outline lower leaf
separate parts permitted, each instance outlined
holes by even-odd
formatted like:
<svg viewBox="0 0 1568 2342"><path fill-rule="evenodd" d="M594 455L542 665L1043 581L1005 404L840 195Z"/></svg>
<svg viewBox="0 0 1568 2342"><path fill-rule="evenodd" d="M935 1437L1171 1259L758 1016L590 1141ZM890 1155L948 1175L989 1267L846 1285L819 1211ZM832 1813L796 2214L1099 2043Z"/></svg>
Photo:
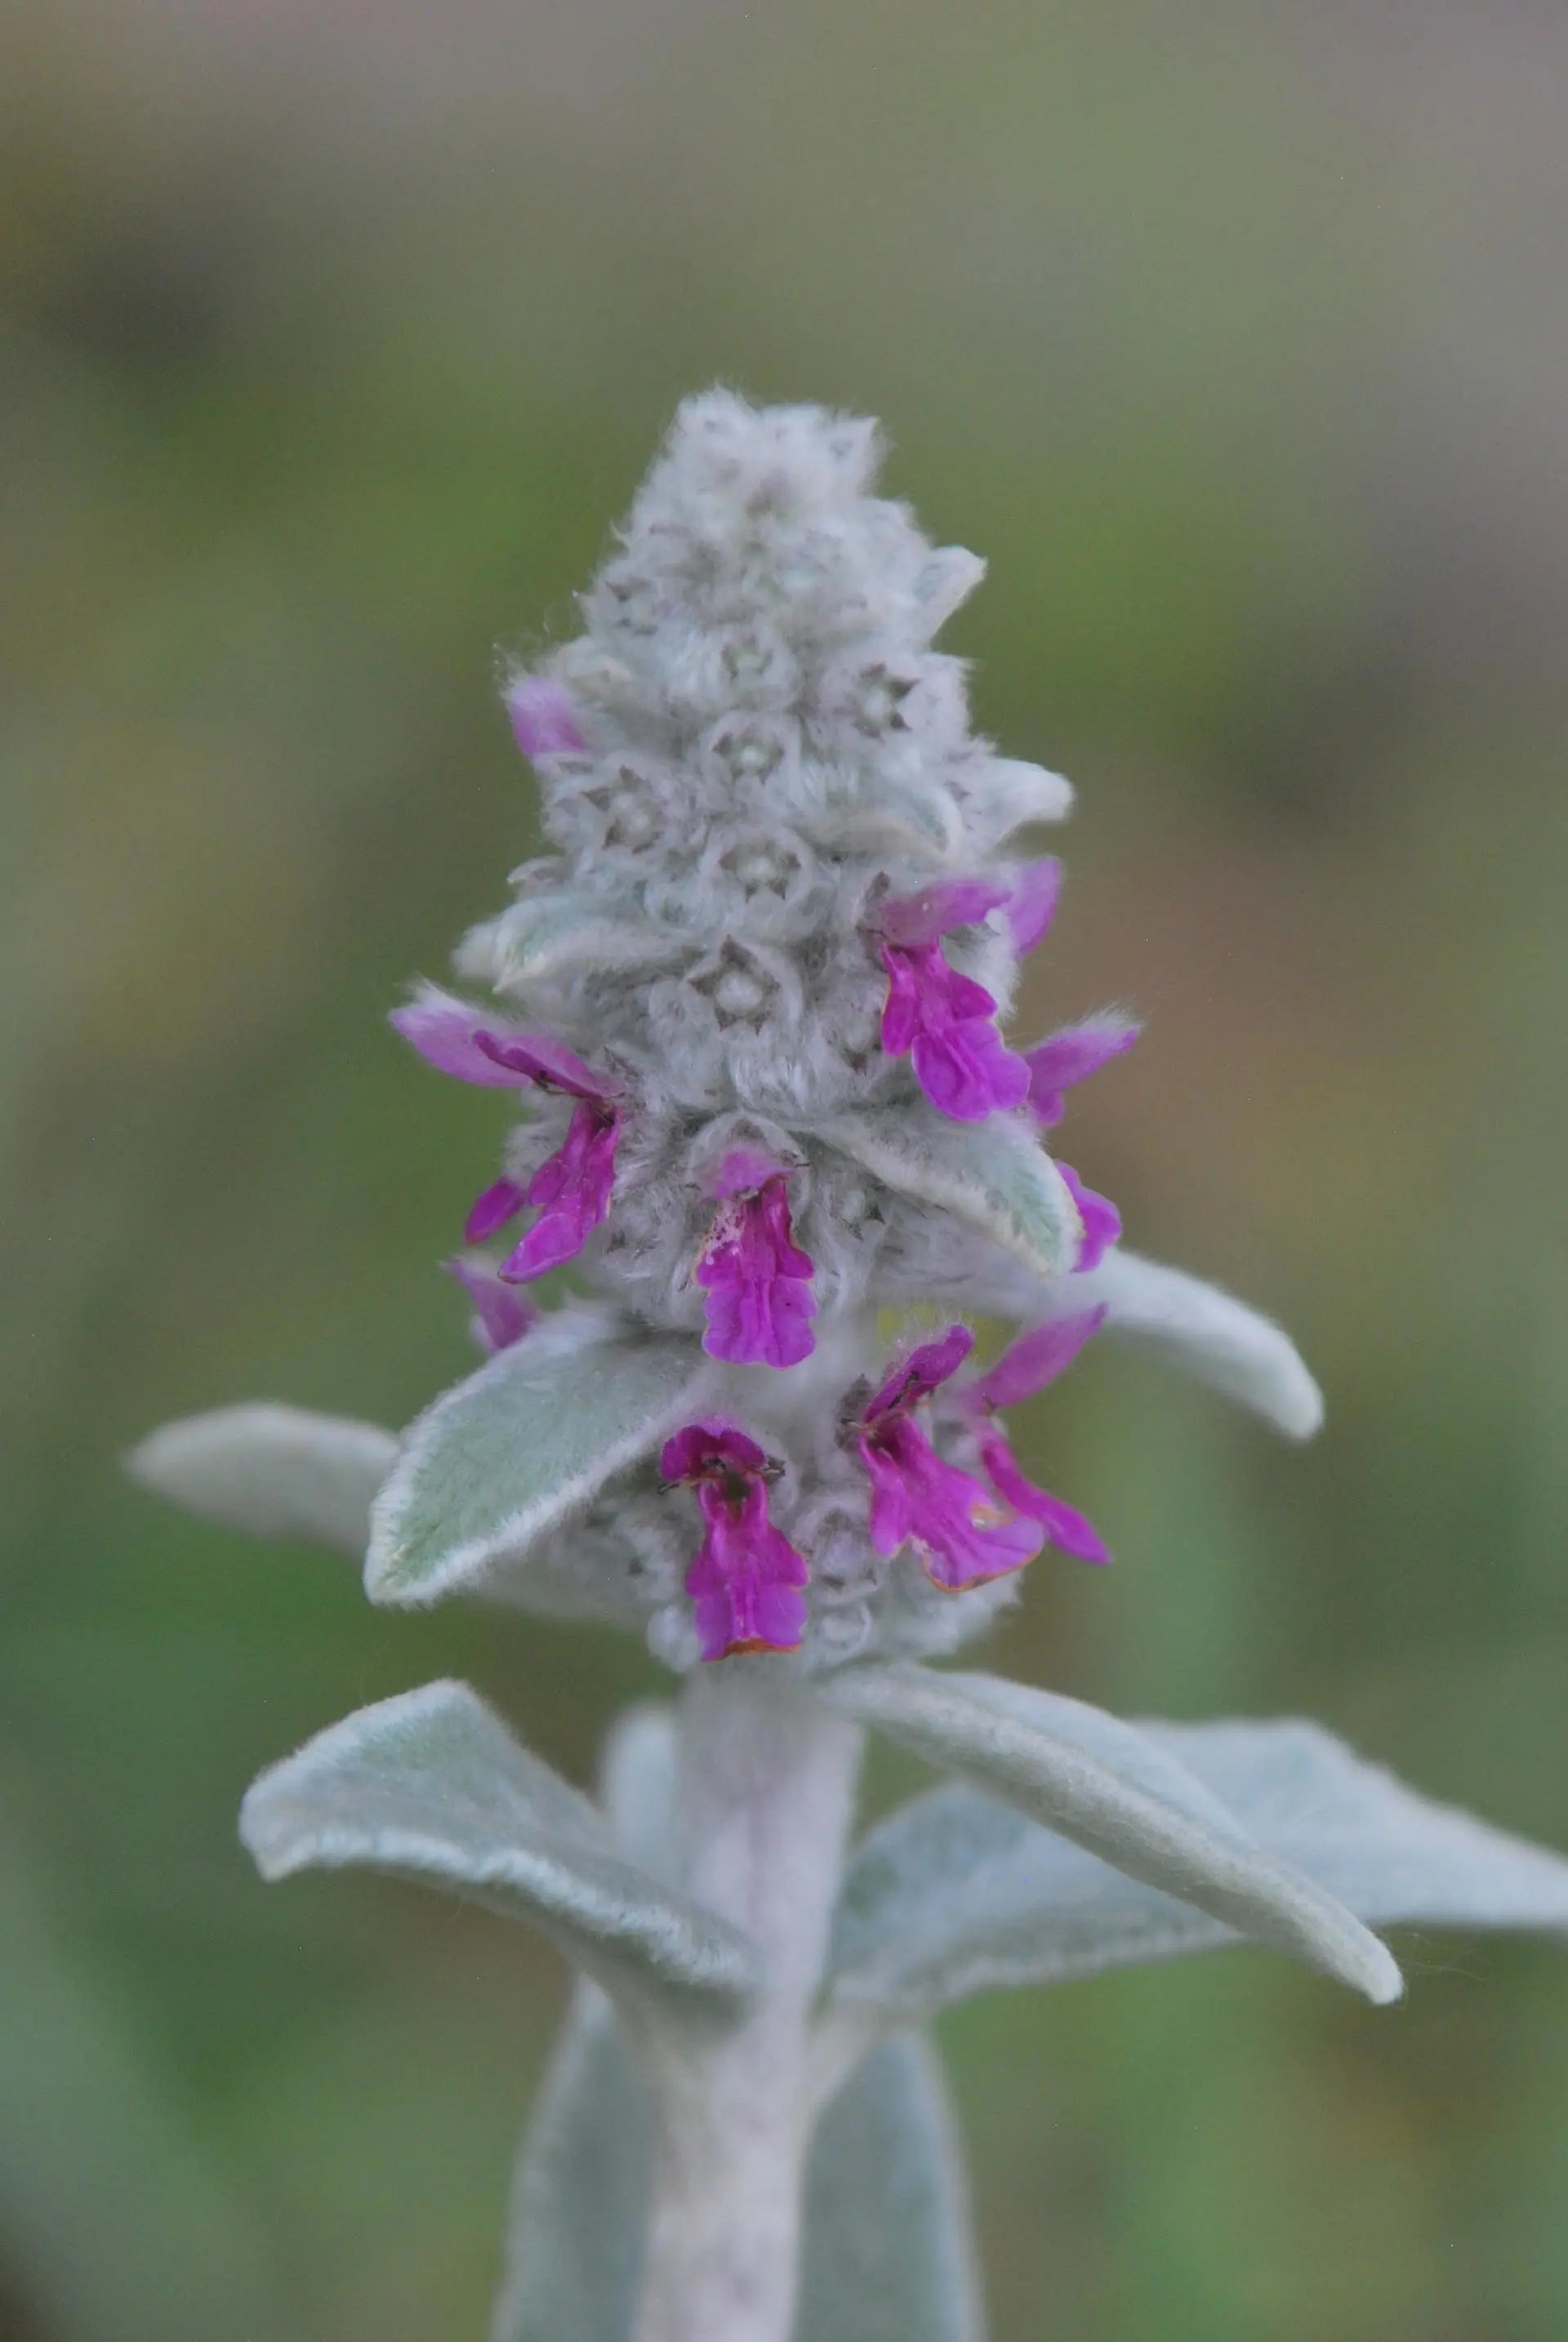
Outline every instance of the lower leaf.
<svg viewBox="0 0 1568 2342"><path fill-rule="evenodd" d="M984 2342L966 2199L940 2071L926 2043L912 2035L889 2038L867 2057L822 2116L808 2164L796 2342ZM514 2181L504 2277L491 2342L629 2342L635 2311L654 2136L650 2099L603 1996L585 1991L574 2009L525 2142Z"/></svg>
<svg viewBox="0 0 1568 2342"><path fill-rule="evenodd" d="M742 2007L756 1978L755 1952L735 1928L626 1858L594 1805L517 1742L466 1686L437 1682L362 1710L319 1735L254 1783L242 1807L241 1837L265 1877L274 1881L309 1867L367 1867L444 1887L539 1927L568 1958L606 1988L680 2016L731 2017Z"/></svg>

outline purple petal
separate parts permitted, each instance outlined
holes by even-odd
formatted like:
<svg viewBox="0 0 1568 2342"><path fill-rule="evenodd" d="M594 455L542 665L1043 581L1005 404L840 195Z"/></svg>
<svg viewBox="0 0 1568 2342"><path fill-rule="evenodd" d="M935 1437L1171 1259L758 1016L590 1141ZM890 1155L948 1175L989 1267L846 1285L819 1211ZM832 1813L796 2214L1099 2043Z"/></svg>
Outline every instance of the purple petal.
<svg viewBox="0 0 1568 2342"><path fill-rule="evenodd" d="M862 1421L873 1432L890 1419L909 1415L914 1406L948 1379L969 1355L974 1346L974 1336L966 1326L957 1323L938 1339L916 1348L890 1372L864 1411Z"/></svg>
<svg viewBox="0 0 1568 2342"><path fill-rule="evenodd" d="M985 987L949 966L935 942L907 947L884 944L881 955L890 980L882 1025L882 1046L890 1056L911 1051L916 1078L930 1101L951 1118L968 1121L984 1120L994 1110L1017 1107L1027 1094L1029 1076L1024 1061L1006 1049L991 1021L997 1004Z"/></svg>
<svg viewBox="0 0 1568 2342"><path fill-rule="evenodd" d="M660 1457L660 1476L668 1483L678 1483L694 1479L710 1471L751 1474L761 1472L768 1461L765 1451L739 1427L722 1418L703 1418L674 1434L665 1443Z"/></svg>
<svg viewBox="0 0 1568 2342"><path fill-rule="evenodd" d="M674 1435L662 1450L660 1471L665 1481L695 1483L705 1534L684 1581L693 1604L702 1657L714 1661L738 1651L797 1649L807 1617L802 1589L808 1575L804 1560L769 1519L765 1452L738 1427L721 1419L704 1419Z"/></svg>
<svg viewBox="0 0 1568 2342"><path fill-rule="evenodd" d="M886 942L905 949L932 945L955 927L977 923L1010 899L1011 891L1007 886L976 878L937 880L911 896L884 900L876 912L876 926Z"/></svg>
<svg viewBox="0 0 1568 2342"><path fill-rule="evenodd" d="M697 1490L706 1534L685 1576L703 1658L729 1658L739 1651L798 1651L806 1625L806 1598L798 1591L806 1581L806 1566L788 1537L769 1520L769 1496L756 1479L739 1506L731 1506L714 1486Z"/></svg>
<svg viewBox="0 0 1568 2342"><path fill-rule="evenodd" d="M464 1225L464 1239L471 1244L484 1243L523 1209L525 1199L524 1190L509 1178L503 1177L483 1191L471 1207Z"/></svg>
<svg viewBox="0 0 1568 2342"><path fill-rule="evenodd" d="M1108 1311L1103 1303L1085 1312L1048 1322L1023 1335L1008 1347L975 1385L976 1396L988 1407L1005 1408L1026 1400L1060 1376L1104 1322Z"/></svg>
<svg viewBox="0 0 1568 2342"><path fill-rule="evenodd" d="M1022 1058L1006 1049L990 1021L975 1016L937 1033L918 1033L913 1045L912 1064L919 1085L931 1103L950 1118L972 1123L985 1120L993 1112L1011 1110L1022 1105L1028 1090L1028 1070Z"/></svg>
<svg viewBox="0 0 1568 2342"><path fill-rule="evenodd" d="M883 1050L891 1057L907 1054L920 1027L920 990L915 968L908 955L884 944L880 954L890 981L882 1019L880 1038Z"/></svg>
<svg viewBox="0 0 1568 2342"><path fill-rule="evenodd" d="M520 1086L534 1077L531 1071L512 1067L499 1053L509 1038L488 1028L484 1019L465 1004L432 989L406 1006L392 1013L389 1022L431 1066L454 1077L479 1086L506 1088Z"/></svg>
<svg viewBox="0 0 1568 2342"><path fill-rule="evenodd" d="M809 1279L814 1273L814 1265L810 1256L794 1243L788 1200L786 1175L781 1174L766 1183L755 1200L755 1209L781 1275L793 1279Z"/></svg>
<svg viewBox="0 0 1568 2342"><path fill-rule="evenodd" d="M1044 1541L1038 1526L1026 1519L1004 1517L989 1489L974 1477L939 1457L921 1431L906 1419L898 1419L861 1439L858 1447L874 1488L867 1527L876 1550L890 1556L907 1541L915 1544L932 1582L951 1591L983 1583L1019 1568L1035 1556Z"/></svg>
<svg viewBox="0 0 1568 2342"><path fill-rule="evenodd" d="M1135 1020L1108 1012L1064 1029L1024 1055L1030 1076L1029 1105L1036 1119L1044 1127L1054 1127L1061 1119L1064 1108L1063 1094L1132 1047L1143 1029Z"/></svg>
<svg viewBox="0 0 1568 2342"><path fill-rule="evenodd" d="M607 1216L614 1183L615 1154L619 1137L619 1121L598 1103L584 1101L575 1108L564 1144L538 1168L524 1195L525 1205L540 1207L541 1215L499 1272L507 1282L526 1282L576 1256L593 1230Z"/></svg>
<svg viewBox="0 0 1568 2342"><path fill-rule="evenodd" d="M531 762L547 756L584 752L587 745L577 725L571 698L560 685L545 677L522 676L510 685L504 696L516 745Z"/></svg>
<svg viewBox="0 0 1568 2342"><path fill-rule="evenodd" d="M1114 1203L1085 1186L1072 1166L1059 1161L1056 1166L1078 1209L1084 1232L1074 1272L1086 1272L1098 1266L1106 1251L1122 1236L1122 1217Z"/></svg>
<svg viewBox="0 0 1568 2342"><path fill-rule="evenodd" d="M979 982L951 967L934 952L942 973L941 1001L942 1012L958 1023L988 1019L995 1015L997 1006L994 996Z"/></svg>
<svg viewBox="0 0 1568 2342"><path fill-rule="evenodd" d="M803 1638L807 1613L802 1588L809 1576L804 1560L769 1518L766 1486L754 1478L738 1503L715 1486L704 1483L697 1490L706 1534L685 1576L685 1589L691 1596L703 1659L714 1662L736 1653L797 1650Z"/></svg>
<svg viewBox="0 0 1568 2342"><path fill-rule="evenodd" d="M1094 1565L1109 1565L1112 1556L1086 1516L1028 1479L1020 1468L1006 1440L999 1431L993 1431L982 1442L982 1457L988 1475L1000 1497L1019 1516L1042 1525L1048 1542L1074 1557Z"/></svg>
<svg viewBox="0 0 1568 2342"><path fill-rule="evenodd" d="M475 1034L476 1047L487 1060L520 1078L579 1099L606 1101L618 1094L616 1084L593 1071L565 1046L548 1036L524 1034L502 1036L485 1030Z"/></svg>
<svg viewBox="0 0 1568 2342"><path fill-rule="evenodd" d="M769 1285L714 1282L709 1289L703 1347L713 1357L738 1364L758 1363L782 1369L799 1363L813 1353L815 1344L811 1323L816 1306L808 1286L800 1280L780 1279Z"/></svg>
<svg viewBox="0 0 1568 2342"><path fill-rule="evenodd" d="M1030 864L1021 872L1006 905L1006 916L1015 952L1022 956L1034 949L1051 926L1058 902L1063 876L1063 864L1054 856L1044 856Z"/></svg>
<svg viewBox="0 0 1568 2342"><path fill-rule="evenodd" d="M494 1264L454 1257L444 1264L448 1273L465 1289L474 1306L469 1329L478 1346L490 1354L510 1346L528 1334L540 1314L532 1302L501 1281Z"/></svg>
<svg viewBox="0 0 1568 2342"><path fill-rule="evenodd" d="M786 1175L786 1166L755 1149L734 1149L724 1155L704 1191L713 1199L721 1200L760 1191L772 1178Z"/></svg>
<svg viewBox="0 0 1568 2342"><path fill-rule="evenodd" d="M810 1323L816 1306L809 1286L814 1264L793 1241L785 1175L776 1169L757 1192L733 1195L720 1206L712 1231L694 1266L694 1281L708 1293L704 1347L710 1355L734 1363L761 1363L782 1368L799 1363L815 1348Z"/></svg>

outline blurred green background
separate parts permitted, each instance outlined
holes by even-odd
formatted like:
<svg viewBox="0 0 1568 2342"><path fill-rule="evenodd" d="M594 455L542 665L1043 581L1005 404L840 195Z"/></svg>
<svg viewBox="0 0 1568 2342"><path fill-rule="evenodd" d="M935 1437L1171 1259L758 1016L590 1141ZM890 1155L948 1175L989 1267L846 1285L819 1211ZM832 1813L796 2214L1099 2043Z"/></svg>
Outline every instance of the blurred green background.
<svg viewBox="0 0 1568 2342"><path fill-rule="evenodd" d="M479 1682L544 1754L583 1777L607 1715L655 1672L634 1645L487 1614L374 1615L342 1566L200 1528L126 1486L115 1456L164 1416L261 1394L399 1423L467 1365L461 1302L434 1268L494 1153L495 1101L424 1084L382 1020L534 846L532 797L491 691L493 648L558 634L678 395L712 380L882 414L896 441L892 486L993 566L954 642L975 657L981 725L1079 782L1067 905L1026 1006L1034 1026L1114 999L1144 1011L1148 1038L1075 1109L1072 1153L1145 1248L1227 1282L1290 1322L1329 1390L1330 1430L1302 1454L1127 1356L1093 1356L1024 1438L1118 1548L1108 1576L1042 1564L992 1663L1134 1713L1313 1712L1434 1793L1568 1847L1568 1303L1563 1215L1568 553L1568 15L1546 0L1004 0L983 10L934 0L20 0L0 27L3 703L4 1618L0 1627L0 2335L8 2342L450 2342L483 2334L510 2150L564 1991L547 1954L499 1923L371 1881L260 1887L235 1842L234 1809L254 1770L353 1705L447 1671ZM1380 2015L1258 1953L977 2005L944 2029L974 2158L998 2342L1558 2342L1568 2330L1568 1961L1547 1947L1408 1938L1410 2002Z"/></svg>

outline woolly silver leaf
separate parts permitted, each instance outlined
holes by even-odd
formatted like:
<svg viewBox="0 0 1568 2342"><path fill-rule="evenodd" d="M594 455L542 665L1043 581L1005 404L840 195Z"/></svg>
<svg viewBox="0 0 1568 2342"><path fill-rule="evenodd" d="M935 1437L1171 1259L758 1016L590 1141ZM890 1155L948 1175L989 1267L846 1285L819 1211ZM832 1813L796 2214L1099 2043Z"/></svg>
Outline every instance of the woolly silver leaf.
<svg viewBox="0 0 1568 2342"><path fill-rule="evenodd" d="M231 1406L167 1424L145 1437L126 1459L127 1470L144 1485L204 1518L264 1536L292 1537L321 1544L358 1559L365 1552L370 1506L395 1461L398 1445L394 1435L374 1425L314 1413L282 1404L263 1402Z"/></svg>
<svg viewBox="0 0 1568 2342"><path fill-rule="evenodd" d="M1291 1954L1382 2004L1397 1997L1402 1988L1398 1968L1387 1950L1332 1894L1263 1850L1166 1750L1126 1724L1079 1703L994 1677L901 1666L848 1671L824 1686L832 1703L938 1766L997 1796L1146 1886L1161 1888L1253 1939Z"/></svg>
<svg viewBox="0 0 1568 2342"><path fill-rule="evenodd" d="M934 2053L922 2037L904 2033L872 2050L821 2117L806 2177L804 2243L794 2342L984 2342L984 2325L965 2183L944 2083Z"/></svg>
<svg viewBox="0 0 1568 2342"><path fill-rule="evenodd" d="M1257 1413L1293 1439L1308 1439L1321 1427L1323 1413L1322 1393L1288 1335L1273 1321L1212 1284L1116 1247L1094 1269L1074 1278L1053 1296L1054 1309L1065 1314L1099 1302L1107 1305L1107 1330L1121 1334Z"/></svg>
<svg viewBox="0 0 1568 2342"><path fill-rule="evenodd" d="M663 1875L669 1867L671 1826L676 1793L678 1756L674 1708L667 1703L644 1702L624 1712L611 1726L601 1758L599 1797L613 1833L624 1850L648 1870Z"/></svg>
<svg viewBox="0 0 1568 2342"><path fill-rule="evenodd" d="M454 956L459 974L487 982L501 993L582 969L636 969L650 966L692 947L693 938L638 916L634 908L596 893L559 888L524 897L497 918L471 932Z"/></svg>
<svg viewBox="0 0 1568 2342"><path fill-rule="evenodd" d="M1040 1277L1054 1277L1071 1270L1082 1236L1082 1221L1060 1173L1031 1127L1018 1117L997 1116L979 1126L941 1121L934 1114L871 1112L833 1119L823 1126L821 1136L895 1192L947 1211Z"/></svg>
<svg viewBox="0 0 1568 2342"><path fill-rule="evenodd" d="M306 1868L368 1867L443 1887L539 1927L565 1956L611 1991L723 2016L739 2007L755 1982L755 1955L738 1931L633 1865L618 1850L594 1806L518 1743L472 1691L458 1683L438 1682L355 1712L259 1777L241 1807L241 1837L267 1880L277 1880Z"/></svg>
<svg viewBox="0 0 1568 2342"><path fill-rule="evenodd" d="M524 2137L511 2190L503 2282L492 2323L492 2342L629 2342L641 2275L654 2132L651 2099L603 1995L590 1988L580 1992L553 2057Z"/></svg>
<svg viewBox="0 0 1568 2342"><path fill-rule="evenodd" d="M954 1784L917 1798L871 1832L855 1855L836 1917L828 1990L844 2009L873 2006L892 2024L915 2022L980 1991L1063 1980L1243 1941L1233 1927L1130 1877L984 1794ZM1151 1743L1180 1757L1192 1775L1218 1795L1265 1848L1326 1888L1365 1922L1568 1933L1568 1860L1419 1796L1316 1726L1293 1722L1142 1726Z"/></svg>
<svg viewBox="0 0 1568 2342"><path fill-rule="evenodd" d="M694 1340L638 1334L612 1313L583 1307L549 1319L435 1403L410 1429L399 1461L374 1506L365 1584L373 1601L415 1606L484 1582L502 1564L518 1561L535 1540L584 1509L606 1481L648 1455L681 1422L700 1412L699 1393L712 1374Z"/></svg>

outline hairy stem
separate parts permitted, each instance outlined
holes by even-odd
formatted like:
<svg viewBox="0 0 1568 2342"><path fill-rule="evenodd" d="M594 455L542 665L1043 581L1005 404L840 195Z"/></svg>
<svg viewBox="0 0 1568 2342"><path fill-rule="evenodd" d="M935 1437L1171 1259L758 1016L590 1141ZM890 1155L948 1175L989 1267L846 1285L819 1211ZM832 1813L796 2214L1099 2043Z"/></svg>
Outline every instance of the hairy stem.
<svg viewBox="0 0 1568 2342"><path fill-rule="evenodd" d="M644 2292L634 2342L791 2342L796 2290L802 2177L812 2118L807 2057L808 2026L852 1813L860 1734L797 1692L771 1683L747 1662L699 1671L682 1698L677 1817L679 1876L693 1894L745 1930L764 1956L766 1982L744 2021L654 2072L657 2134Z"/></svg>

